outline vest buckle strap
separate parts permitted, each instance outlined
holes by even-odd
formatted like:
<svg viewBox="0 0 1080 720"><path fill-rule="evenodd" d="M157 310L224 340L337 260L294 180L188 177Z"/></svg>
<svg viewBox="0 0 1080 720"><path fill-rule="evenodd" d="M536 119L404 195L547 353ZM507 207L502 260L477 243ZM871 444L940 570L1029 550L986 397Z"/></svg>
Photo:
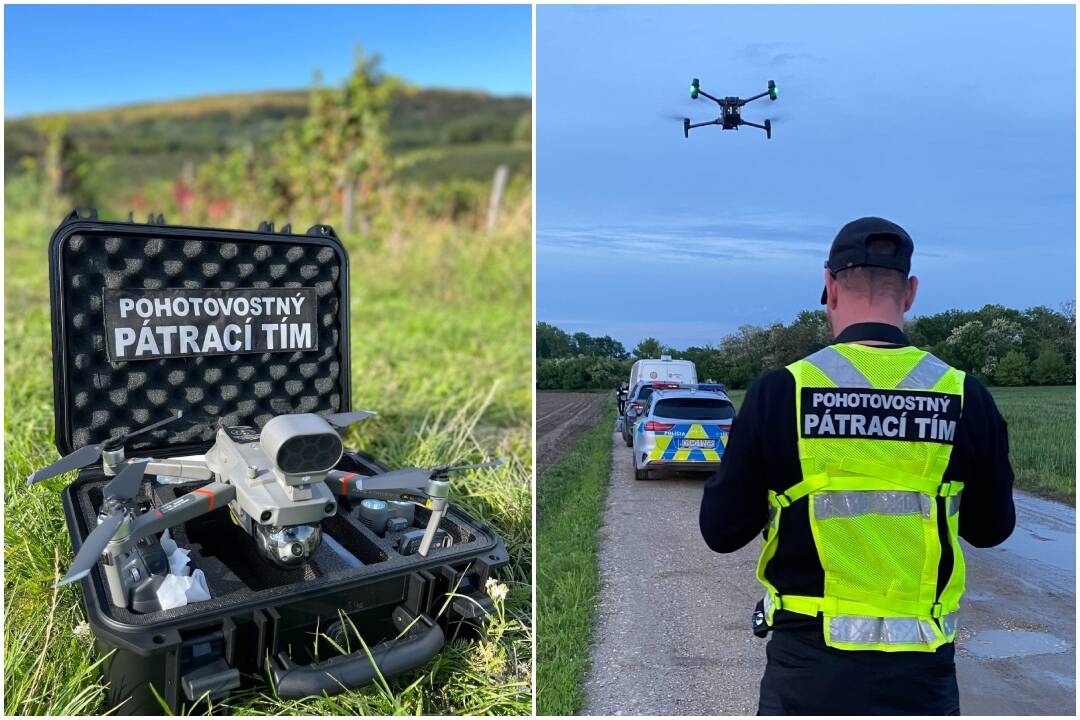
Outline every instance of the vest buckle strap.
<svg viewBox="0 0 1080 720"><path fill-rule="evenodd" d="M943 614L943 608L941 602L935 602L931 607L930 616L935 619L940 619Z"/></svg>
<svg viewBox="0 0 1080 720"><path fill-rule="evenodd" d="M940 485L937 493L939 497L952 497L959 494L963 490L964 484L963 482L955 481L943 481Z"/></svg>
<svg viewBox="0 0 1080 720"><path fill-rule="evenodd" d="M786 508L791 506L792 501L789 496L783 493L776 493L775 497L777 504L782 508Z"/></svg>

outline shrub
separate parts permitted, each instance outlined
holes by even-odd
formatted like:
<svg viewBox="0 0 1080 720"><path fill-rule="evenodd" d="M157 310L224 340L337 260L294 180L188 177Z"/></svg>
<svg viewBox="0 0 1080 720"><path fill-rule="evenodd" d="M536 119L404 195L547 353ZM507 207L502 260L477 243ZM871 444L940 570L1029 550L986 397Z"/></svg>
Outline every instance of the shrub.
<svg viewBox="0 0 1080 720"><path fill-rule="evenodd" d="M1013 386L1021 386L1027 383L1029 373L1028 360L1020 351L1010 350L997 363L993 376L994 380L998 385Z"/></svg>
<svg viewBox="0 0 1080 720"><path fill-rule="evenodd" d="M1059 385L1068 383L1068 369L1063 355L1055 349L1051 343L1045 341L1041 346L1040 351L1033 364L1031 378L1034 383L1040 385Z"/></svg>

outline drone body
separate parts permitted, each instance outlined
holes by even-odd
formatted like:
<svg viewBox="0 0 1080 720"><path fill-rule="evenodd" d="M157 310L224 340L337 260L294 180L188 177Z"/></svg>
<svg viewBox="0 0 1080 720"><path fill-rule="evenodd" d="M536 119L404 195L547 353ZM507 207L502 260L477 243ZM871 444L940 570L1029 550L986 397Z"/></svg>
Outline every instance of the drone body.
<svg viewBox="0 0 1080 720"><path fill-rule="evenodd" d="M744 125L765 130L767 139L771 139L772 124L770 120L766 119L763 124L757 124L749 121L743 120L741 115L742 107L750 102L767 96L773 101L777 100L778 94L775 82L769 79L767 91L745 99L734 96L719 98L713 96L701 90L699 80L694 78L691 84L690 97L695 100L701 95L715 102L720 106L721 114L714 120L698 123L691 123L689 118L683 118L684 137L688 138L690 129L712 125L718 125L725 130L738 129L739 126Z"/></svg>
<svg viewBox="0 0 1080 720"><path fill-rule="evenodd" d="M113 477L104 487L97 527L85 538L60 586L87 576L99 559L114 604L144 612L156 610L156 591L168 572L168 563L160 544L159 533L227 505L234 520L253 539L261 557L282 568L296 567L309 561L322 540L321 522L338 511L337 496L352 498L380 497L422 505L432 511L417 553L426 557L448 505L449 473L466 467L407 468L369 477L333 470L344 453L341 435L349 426L374 414L363 410L324 417L311 413L272 417L262 428L218 426L215 442L202 459L169 459L125 458L123 444L128 438L179 418L180 414L126 436L82 448L30 476L29 484L102 461L103 470ZM135 503L145 473L209 482L161 506L139 513Z"/></svg>

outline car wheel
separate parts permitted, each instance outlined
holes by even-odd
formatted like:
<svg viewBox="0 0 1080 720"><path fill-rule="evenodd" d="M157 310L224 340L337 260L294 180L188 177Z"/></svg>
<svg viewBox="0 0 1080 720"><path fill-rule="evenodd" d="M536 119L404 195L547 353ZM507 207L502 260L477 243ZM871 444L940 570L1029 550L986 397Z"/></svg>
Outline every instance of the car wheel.
<svg viewBox="0 0 1080 720"><path fill-rule="evenodd" d="M627 447L633 447L633 442L632 437L626 436L624 436L624 441Z"/></svg>
<svg viewBox="0 0 1080 720"><path fill-rule="evenodd" d="M639 469L635 468L635 480L640 481L647 481L652 479L650 474L647 469Z"/></svg>

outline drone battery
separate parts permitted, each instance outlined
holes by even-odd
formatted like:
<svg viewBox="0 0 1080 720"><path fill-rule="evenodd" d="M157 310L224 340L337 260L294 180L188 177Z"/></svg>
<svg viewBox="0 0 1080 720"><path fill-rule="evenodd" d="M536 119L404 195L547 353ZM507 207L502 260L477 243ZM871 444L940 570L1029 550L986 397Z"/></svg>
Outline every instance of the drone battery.
<svg viewBox="0 0 1080 720"><path fill-rule="evenodd" d="M389 533L401 532L411 527L412 523L403 517L393 517L388 519L386 526L386 532Z"/></svg>
<svg viewBox="0 0 1080 720"><path fill-rule="evenodd" d="M382 500L368 498L361 501L358 512L358 516L361 522L378 535L383 535L386 530L387 521L389 517L388 503Z"/></svg>
<svg viewBox="0 0 1080 720"><path fill-rule="evenodd" d="M388 503L389 517L402 519L406 522L406 526L412 526L415 521L415 506L412 502L398 501L392 501Z"/></svg>
<svg viewBox="0 0 1080 720"><path fill-rule="evenodd" d="M400 554L405 555L413 555L418 551L425 532L423 529L415 529L406 532L399 537L397 544L397 549ZM452 536L443 529L438 527L435 532L434 538L432 544L432 548L439 548L448 547L452 544L453 540Z"/></svg>

